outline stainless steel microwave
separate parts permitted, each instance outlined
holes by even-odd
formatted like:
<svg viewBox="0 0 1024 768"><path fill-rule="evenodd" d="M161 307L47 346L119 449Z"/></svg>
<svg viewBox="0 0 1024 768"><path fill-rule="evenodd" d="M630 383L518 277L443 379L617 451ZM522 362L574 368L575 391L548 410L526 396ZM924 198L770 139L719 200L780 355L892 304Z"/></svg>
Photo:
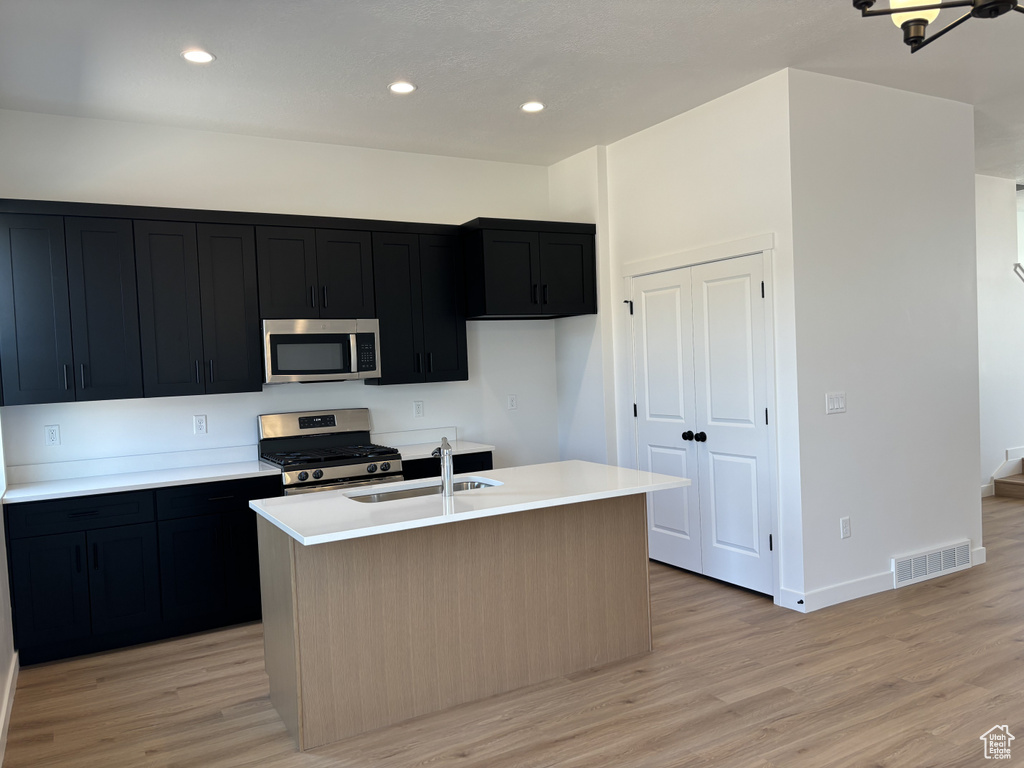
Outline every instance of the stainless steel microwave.
<svg viewBox="0 0 1024 768"><path fill-rule="evenodd" d="M263 321L265 372L265 383L316 382L380 377L379 326L377 319L275 319Z"/></svg>

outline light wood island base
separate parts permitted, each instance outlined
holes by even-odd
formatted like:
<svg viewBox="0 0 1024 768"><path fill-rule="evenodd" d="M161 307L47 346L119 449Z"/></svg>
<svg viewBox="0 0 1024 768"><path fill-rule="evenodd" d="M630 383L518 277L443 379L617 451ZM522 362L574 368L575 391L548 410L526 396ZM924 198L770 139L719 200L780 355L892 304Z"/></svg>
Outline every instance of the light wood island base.
<svg viewBox="0 0 1024 768"><path fill-rule="evenodd" d="M639 494L431 526L309 546L302 545L263 518L258 519L265 653L271 700L301 750L312 749L352 735L651 650L645 497Z"/></svg>

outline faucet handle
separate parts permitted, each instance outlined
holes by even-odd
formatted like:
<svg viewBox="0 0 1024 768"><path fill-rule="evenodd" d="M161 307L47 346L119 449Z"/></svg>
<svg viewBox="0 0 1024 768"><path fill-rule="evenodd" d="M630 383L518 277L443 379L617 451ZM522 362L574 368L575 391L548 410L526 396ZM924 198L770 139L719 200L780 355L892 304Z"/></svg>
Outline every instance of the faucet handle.
<svg viewBox="0 0 1024 768"><path fill-rule="evenodd" d="M431 454L432 457L438 457L442 456L446 452L451 453L453 449L448 442L446 437L442 437L441 441L441 445L433 450Z"/></svg>

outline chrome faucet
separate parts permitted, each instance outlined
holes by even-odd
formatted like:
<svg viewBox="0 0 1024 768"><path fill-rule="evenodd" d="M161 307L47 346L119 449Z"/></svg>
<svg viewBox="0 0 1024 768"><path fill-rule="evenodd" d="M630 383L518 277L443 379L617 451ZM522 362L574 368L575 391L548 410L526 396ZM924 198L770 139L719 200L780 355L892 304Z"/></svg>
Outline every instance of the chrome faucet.
<svg viewBox="0 0 1024 768"><path fill-rule="evenodd" d="M440 458L441 466L441 474L442 496L448 498L453 497L454 492L453 487L453 473L452 458L453 450L446 437L442 437L441 445L433 450L431 455Z"/></svg>

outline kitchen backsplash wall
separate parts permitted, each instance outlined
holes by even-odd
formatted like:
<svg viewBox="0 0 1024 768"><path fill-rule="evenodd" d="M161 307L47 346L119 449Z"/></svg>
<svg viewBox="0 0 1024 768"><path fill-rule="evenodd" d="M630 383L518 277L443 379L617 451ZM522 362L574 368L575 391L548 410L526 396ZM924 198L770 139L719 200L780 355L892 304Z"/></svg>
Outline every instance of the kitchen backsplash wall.
<svg viewBox="0 0 1024 768"><path fill-rule="evenodd" d="M72 464L68 472L90 475L96 459L252 446L257 442L257 416L261 413L348 407L369 407L373 432L390 432L456 425L460 438L495 445L496 467L558 460L555 330L550 321L506 321L498 323L470 323L468 329L470 380L466 382L370 387L356 381L318 384L266 385L261 393L145 399L3 407L0 411L6 467L81 461L79 473ZM44 426L60 425L60 446L44 445ZM193 435L193 415L207 416L208 434ZM424 417L413 417L416 400L424 402ZM517 395L517 410L507 410L507 395Z"/></svg>

